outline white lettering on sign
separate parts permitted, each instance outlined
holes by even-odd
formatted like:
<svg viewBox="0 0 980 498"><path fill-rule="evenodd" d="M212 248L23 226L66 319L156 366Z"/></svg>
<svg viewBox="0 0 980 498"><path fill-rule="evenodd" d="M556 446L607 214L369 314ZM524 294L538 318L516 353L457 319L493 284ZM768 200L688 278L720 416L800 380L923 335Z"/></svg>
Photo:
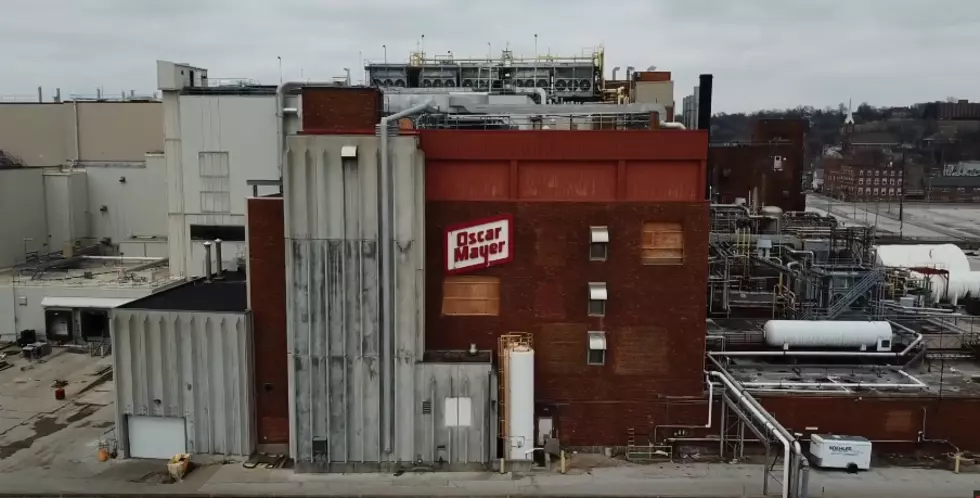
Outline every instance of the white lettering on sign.
<svg viewBox="0 0 980 498"><path fill-rule="evenodd" d="M511 215L501 215L452 226L445 231L445 247L446 269L447 273L460 273L490 266L506 263L513 259L512 234L513 220Z"/></svg>

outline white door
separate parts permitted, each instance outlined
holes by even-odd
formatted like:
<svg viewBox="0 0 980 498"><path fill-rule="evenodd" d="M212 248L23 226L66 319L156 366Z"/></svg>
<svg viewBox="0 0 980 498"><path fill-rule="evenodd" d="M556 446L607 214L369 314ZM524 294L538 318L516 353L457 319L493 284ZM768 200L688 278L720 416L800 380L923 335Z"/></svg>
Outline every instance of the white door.
<svg viewBox="0 0 980 498"><path fill-rule="evenodd" d="M185 420L181 418L151 417L144 416L128 416L128 425L129 453L131 458L169 459L177 454L186 452Z"/></svg>

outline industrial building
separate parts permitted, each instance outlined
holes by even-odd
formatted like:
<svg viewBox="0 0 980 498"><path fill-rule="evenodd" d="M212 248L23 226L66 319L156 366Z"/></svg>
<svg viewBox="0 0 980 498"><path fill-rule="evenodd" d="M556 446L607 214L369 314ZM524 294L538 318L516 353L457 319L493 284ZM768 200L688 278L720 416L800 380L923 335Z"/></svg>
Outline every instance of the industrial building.
<svg viewBox="0 0 980 498"><path fill-rule="evenodd" d="M803 193L803 171L805 167L804 140L806 129L804 120L782 119L758 119L754 124L751 140L747 142L725 143L712 143L709 153L709 170L712 201L720 204L744 203L757 210L765 206L774 206L789 211L801 211L805 209L805 197Z"/></svg>
<svg viewBox="0 0 980 498"><path fill-rule="evenodd" d="M833 217L802 211L803 122L762 119L750 144L709 146L712 78L704 74L697 93L697 130L673 121L672 84L667 71L633 71L610 93L597 58L580 62L589 85L558 87L559 63L517 63L520 71L547 69L548 83L514 91L522 74L494 61L412 59L408 64L368 65L372 87L298 81L272 86L210 78L205 68L159 61L157 77L162 92L163 152L146 157L166 173L166 249L72 244L58 254L31 254L11 273L10 330L35 329L50 341L114 354L116 436L122 457L153 458L180 452L240 456L261 452L292 459L297 472L522 469L560 448L587 451L607 448L635 462L671 460L682 445L714 450L727 460L759 452L785 497L806 496L808 471L826 462L821 444L840 435L859 437L875 451L956 453L980 447L980 438L968 422L980 414L978 335L969 312L980 302L980 282L967 254L955 246L881 246L872 227L846 226ZM37 191L86 192L72 167L44 173L21 167L0 171L24 177ZM87 218L57 215L66 242L92 230ZM79 195L48 198L85 204Z"/></svg>

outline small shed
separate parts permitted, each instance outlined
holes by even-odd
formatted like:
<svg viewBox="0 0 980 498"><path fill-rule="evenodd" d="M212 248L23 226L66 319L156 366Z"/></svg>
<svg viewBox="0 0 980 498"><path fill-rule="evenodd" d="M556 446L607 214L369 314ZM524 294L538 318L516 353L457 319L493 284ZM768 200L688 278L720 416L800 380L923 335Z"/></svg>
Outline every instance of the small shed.
<svg viewBox="0 0 980 498"><path fill-rule="evenodd" d="M110 318L116 395L116 437L122 458L168 458L180 453L244 456L252 454L256 444L253 381L254 370L251 319L247 306L245 275L237 272L226 272L216 279L200 278L113 309Z"/></svg>

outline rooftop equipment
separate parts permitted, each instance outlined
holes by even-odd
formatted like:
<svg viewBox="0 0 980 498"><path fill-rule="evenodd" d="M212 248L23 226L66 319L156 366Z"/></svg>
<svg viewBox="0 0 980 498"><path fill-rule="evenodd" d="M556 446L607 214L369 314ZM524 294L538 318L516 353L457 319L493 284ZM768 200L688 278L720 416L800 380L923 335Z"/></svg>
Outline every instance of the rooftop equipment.
<svg viewBox="0 0 980 498"><path fill-rule="evenodd" d="M770 320L764 326L765 341L770 346L787 349L794 348L811 348L818 347L869 350L884 352L890 351L893 343L893 331L890 323L881 321L819 321L797 320Z"/></svg>

